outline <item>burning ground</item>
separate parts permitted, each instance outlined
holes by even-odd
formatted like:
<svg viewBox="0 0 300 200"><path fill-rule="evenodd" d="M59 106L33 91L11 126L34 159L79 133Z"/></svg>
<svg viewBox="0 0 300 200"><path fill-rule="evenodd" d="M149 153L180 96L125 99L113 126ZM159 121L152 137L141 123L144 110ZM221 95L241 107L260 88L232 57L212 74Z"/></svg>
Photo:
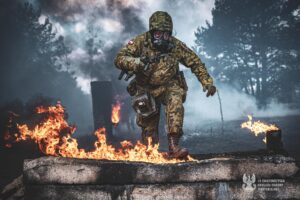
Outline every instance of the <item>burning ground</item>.
<svg viewBox="0 0 300 200"><path fill-rule="evenodd" d="M105 128L100 128L95 131L96 140L94 144L94 151L87 151L78 147L78 141L72 136L76 130L75 125L69 125L66 119L65 109L59 101L55 106L38 106L35 110L38 120L33 123L29 124L24 123L22 124L15 123L13 119L19 117L19 115L12 112L9 113L8 128L6 132L4 136L5 143L6 148L11 148L15 142L16 143L28 140L34 141L38 146L41 152L47 155L76 158L97 159L117 160L138 161L157 163L170 163L183 162L180 160L172 159L168 159L167 153L163 153L159 152L159 145L156 144L152 145L150 137L147 145L142 144L139 140L134 146L130 141L126 140L122 141L120 149L116 149L111 145L107 144ZM249 120L241 124L241 128L247 128L256 136L263 133L265 138L263 140L266 144L266 137L270 131L277 131L280 129L275 125L271 124L269 125L260 121L253 121L252 116L248 116ZM112 106L111 121L116 127L120 121L120 115L121 105L119 101L116 104ZM9 128L9 127L16 126L17 133L10 132ZM192 161L194 160L190 157L185 161Z"/></svg>
<svg viewBox="0 0 300 200"><path fill-rule="evenodd" d="M138 161L156 163L172 163L188 161L195 161L190 156L185 160L169 159L166 153L159 152L159 145L157 144L152 145L151 139L149 137L148 144L150 145L144 145L138 141L134 146L130 141L122 141L121 143L122 149L116 149L111 145L107 145L105 128L100 128L94 132L97 138L94 144L94 151L87 151L78 147L77 139L73 138L72 135L76 130L76 126L70 126L65 119L65 110L59 102L58 105L46 107L41 106L36 108L36 113L39 115L43 115L41 121L30 128L27 124L16 124L19 133L12 134L8 133L5 135L5 139L18 142L26 140L32 140L36 142L39 148L44 154L48 155L75 158L96 159L117 160ZM118 103L112 107L112 123L117 124L119 121L119 116L120 104ZM7 147L11 147L11 144L6 144Z"/></svg>
<svg viewBox="0 0 300 200"><path fill-rule="evenodd" d="M6 147L11 148L12 144L8 142L19 142L29 140L31 140L38 144L39 149L46 155L58 156L74 158L95 159L117 160L138 161L156 163L172 163L188 161L195 161L190 156L185 160L168 159L167 153L159 152L159 144L153 144L150 137L148 141L148 145L144 145L139 140L134 146L130 141L126 140L122 141L120 149L116 149L111 145L107 144L105 128L100 128L95 131L95 135L97 139L94 144L94 151L87 151L78 147L78 141L72 136L76 130L76 126L69 125L65 118L65 109L59 101L55 106L40 106L35 109L36 114L39 115L40 121L33 125L21 124L15 124L19 133L11 133L8 131L4 136L4 138L7 142ZM266 136L271 131L276 131L280 129L273 124L269 125L259 121L252 121L252 116L248 116L249 121L241 123L241 127L249 129L256 136L261 133L265 135L264 141L266 144ZM120 120L120 115L121 105L118 101L112 108L111 118L112 124L117 125ZM12 113L8 123L13 124L13 117L18 117L18 114Z"/></svg>
<svg viewBox="0 0 300 200"><path fill-rule="evenodd" d="M45 154L58 156L78 158L86 158L116 160L114 159L128 160L128 157L124 159L126 152L128 143L122 144L124 152L114 150L112 151L108 150L111 146L106 145L104 130L100 128L96 133L98 139L95 143L95 150L90 152L78 148L77 140L71 136L75 130L75 126L70 126L65 120L65 112L60 103L54 106L44 107L37 107L36 114L42 117L41 122L30 127L30 128L25 124L21 124L17 125L20 131L20 135L15 135L20 144L29 140L33 140L39 144L39 149L43 151ZM72 188L79 184L75 180L82 180L82 176L78 179L78 168L76 168L77 164L81 165L79 169L85 171L86 169L82 167L82 162L91 163L113 163L107 166L111 169L119 170L121 169L125 171L121 173L123 175L121 180L126 181L131 181L126 174L128 172L128 168L123 166L128 165L136 167L136 165L149 166L155 166L160 175L162 169L169 169L166 171L170 171L170 168L176 167L181 168L180 166L188 166L188 169L194 168L191 166L195 166L195 169L201 169L201 164L197 167L197 163L202 163L202 167L209 165L210 162L222 163L226 157L225 162L228 161L226 156L228 156L236 162L240 158L245 158L241 160L244 166L239 165L244 171L244 167L253 167L250 163L245 163L245 159L255 160L267 157L265 153L259 154L256 152L235 152L235 154L227 154L197 155L197 158L204 159L208 159L201 162L195 162L176 165L156 165L141 163L98 161L84 160L64 159L68 162L72 161L72 167L69 169L75 173L68 173L68 179L59 179L71 183ZM261 144L263 143L259 134L256 138L254 133L250 135L249 130L241 131L234 133L228 133L228 126L225 126L225 130L223 138L210 136L208 137L217 141L214 147L220 150L221 145L227 144L231 146L235 145L232 140L234 134L239 134L234 136L236 139L238 135L241 142L243 139L245 145L249 144L248 138L250 137ZM60 176L64 177L66 168L65 167L59 168L59 166L64 166L71 167L65 164L61 165L64 160L63 158L45 157L40 159L32 160L30 161L37 162L42 161L39 165L32 168L39 169L35 171L44 173L45 170L41 170L41 168L48 168L51 164L52 173L50 177L56 176L56 177ZM263 124L261 123L271 120L260 119L261 122L250 120L242 123L247 124L249 129L257 130L257 128L266 126L266 129L260 130L259 133L264 132L273 125ZM193 149L198 148L194 146L196 141L199 145L203 144L200 148L205 148L205 144L209 141L204 141L202 137L193 137L194 143L190 141L187 144ZM103 178L94 179L94 174L92 180L120 180L120 175L116 173L111 176L104 175ZM11 185L18 189L22 190L22 176L14 181ZM147 162L152 158L151 154L156 153L148 148L143 149L146 153ZM88 187L90 182L86 182L83 185L81 181L79 190L81 195L84 187ZM233 122L234 126L232 130L239 130L241 123ZM239 188L241 184L240 181L241 174L235 175L238 180L237 187L234 188ZM279 164L273 161L274 168L270 167L270 169L277 170ZM193 181L195 176L206 173L197 173L190 176ZM284 174L287 170L283 167L279 167ZM44 176L31 176L41 178L42 181L45 181ZM235 149L240 150L241 144L237 144ZM269 169L264 168L263 173L269 173ZM287 164L287 165L294 166L295 170L297 167L293 163ZM48 164L43 163L44 160L50 160ZM114 163L122 166L123 167L112 166ZM276 156L269 155L270 159L276 158ZM173 174L168 174L173 177L181 177ZM111 170L102 170L104 174ZM227 171L231 178L232 174L236 174ZM156 175L160 181L160 177L166 177L164 176ZM145 177L153 177L146 173ZM150 170L145 170L149 173L154 173ZM220 174L220 172L215 173L213 170L212 174ZM154 147L150 149L156 149L158 152L158 148ZM260 165L267 166L264 162ZM295 120L299 120L299 116L294 119ZM45 184L41 184L41 188L45 186ZM186 187L192 187L189 183ZM64 184L64 188L69 187L65 184ZM209 162L209 158L215 158L213 159ZM90 177L90 170L87 177ZM15 113L13 117L18 117ZM277 121L276 119L276 124L281 124ZM59 160L60 164L55 164ZM138 155L134 154L132 155L135 157ZM238 169L240 173L244 172ZM180 170L175 173L181 173ZM71 178L69 174L73 174ZM160 185L164 186L164 182ZM49 137L42 137L46 135ZM60 187L56 185L53 187ZM20 195L25 194L21 192ZM13 149L14 145L10 148ZM138 154L138 151L134 152ZM105 155L101 154L105 152ZM112 156L109 159L108 156ZM157 162L152 160L151 162ZM157 168L158 166L163 168ZM88 174L83 172L82 174ZM105 179L106 176L109 179ZM288 181L291 179L285 179ZM28 187L28 181L26 187ZM50 145L54 143L55 145ZM35 194L34 192L30 194ZM85 182L87 179L84 179ZM96 157L92 156L96 155ZM286 165L286 163L282 164Z"/></svg>
<svg viewBox="0 0 300 200"><path fill-rule="evenodd" d="M244 152L255 151L261 149L265 149L265 145L263 141L264 135L261 134L256 137L247 129L241 129L240 125L248 119L246 119L225 122L223 136L220 132L220 124L216 123L209 123L202 127L191 130L186 129L182 144L183 146L188 148L192 154L202 154L196 157L201 159L208 156L212 153L237 152ZM40 143L42 148L38 147L34 141L25 135L34 133L34 124L27 121L28 127L26 128L25 122L18 121L20 129L24 130L23 135L19 133L19 142L13 143L11 148L5 148L1 147L1 170L1 187L22 173L22 164L24 158L34 158L42 156L41 149L45 152L44 143ZM57 123L63 130L60 138L65 137L64 142L68 138L71 145L67 150L63 151L58 148L49 147L48 150L53 155L58 155L62 153L66 156L75 156L84 155L95 156L95 152L91 153L93 150L86 151L80 150L79 146L91 146L96 140L96 144L105 144L105 137L103 129L97 130L98 137L93 136L79 137L78 140L72 138L72 133L76 130L74 126L69 125L65 119L67 115L60 104L54 106L50 106L39 107L38 111L32 119L36 122L44 121L49 116L54 116L51 112L55 110L58 111L58 117L64 118L63 123ZM300 120L300 116L291 116L289 117L265 118L254 118L254 121L259 120L268 124L277 124L283 131L283 141L285 149L293 156L300 161L299 154L300 151L298 143L300 126L296 122ZM166 152L166 135L161 131L160 137L161 145L158 149ZM133 135L125 132L121 138L126 139L131 138ZM106 149L114 149L113 152L118 152L114 148L106 144ZM149 151L156 152L155 146ZM125 148L130 143L123 143ZM21 137L29 139L24 141ZM74 153L70 155L69 149ZM143 150L148 151L143 145ZM140 133L136 133L137 139ZM135 149L131 145L129 149ZM35 139L39 136L35 134ZM14 120L19 116L15 116ZM124 151L121 155L124 156ZM57 132L53 134L58 134Z"/></svg>

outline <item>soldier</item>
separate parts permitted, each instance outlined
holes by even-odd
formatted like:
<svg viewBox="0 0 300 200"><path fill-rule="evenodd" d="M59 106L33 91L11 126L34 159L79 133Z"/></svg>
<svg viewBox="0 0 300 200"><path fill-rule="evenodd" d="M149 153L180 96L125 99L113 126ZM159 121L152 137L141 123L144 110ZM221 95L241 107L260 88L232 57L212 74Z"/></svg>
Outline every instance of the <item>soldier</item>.
<svg viewBox="0 0 300 200"><path fill-rule="evenodd" d="M132 104L137 113L137 123L142 129L142 141L147 144L147 138L151 137L153 143L158 143L158 126L160 115L160 108L162 103L165 107L169 148L169 156L172 158L185 158L188 154L187 149L178 147L179 140L183 133L182 126L183 126L184 110L183 103L185 102L187 87L183 73L179 69L179 63L180 63L191 69L203 86L203 92L207 91L207 96L213 96L217 88L213 85L213 81L199 57L181 41L172 36L173 25L171 16L166 12L158 11L153 13L149 20L149 31L141 34L129 41L127 45L120 50L114 61L117 68L121 69L124 75L124 71L130 76L135 74L135 78L129 84L127 88L130 95L133 96Z"/></svg>

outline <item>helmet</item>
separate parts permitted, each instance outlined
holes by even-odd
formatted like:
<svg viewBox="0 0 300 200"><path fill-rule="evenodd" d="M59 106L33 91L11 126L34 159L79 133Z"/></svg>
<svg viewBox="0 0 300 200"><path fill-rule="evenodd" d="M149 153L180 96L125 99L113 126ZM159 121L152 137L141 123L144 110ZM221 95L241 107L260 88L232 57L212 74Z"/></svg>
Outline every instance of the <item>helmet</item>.
<svg viewBox="0 0 300 200"><path fill-rule="evenodd" d="M152 44L153 44L156 49L162 52L166 52L170 50L172 46L170 43L170 37L172 33L173 25L171 16L166 12L160 11L155 11L157 12L153 13L149 20L149 26L151 37Z"/></svg>
<svg viewBox="0 0 300 200"><path fill-rule="evenodd" d="M157 12L153 13L149 19L149 30L151 31L155 30L166 31L172 33L173 28L173 24L171 16L166 12L160 11L155 11Z"/></svg>

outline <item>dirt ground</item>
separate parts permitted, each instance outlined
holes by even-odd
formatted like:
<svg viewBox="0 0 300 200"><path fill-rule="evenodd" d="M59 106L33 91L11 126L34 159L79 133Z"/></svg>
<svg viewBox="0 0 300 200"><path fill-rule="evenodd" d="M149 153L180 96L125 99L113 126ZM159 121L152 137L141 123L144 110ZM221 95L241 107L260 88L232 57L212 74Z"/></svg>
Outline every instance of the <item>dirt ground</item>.
<svg viewBox="0 0 300 200"><path fill-rule="evenodd" d="M257 137L248 131L250 130L240 128L240 124L245 120L238 120L232 121L225 122L224 127L224 132L222 135L220 130L221 124L215 124L207 125L207 129L202 129L195 131L186 132L182 145L190 149L191 153L195 154L218 153L226 152L247 151L253 151L266 148L266 144L262 141L265 135L260 135ZM284 148L290 155L300 161L300 116L289 116L287 117L265 118L260 118L254 119L268 123L275 124L282 130L282 139Z"/></svg>

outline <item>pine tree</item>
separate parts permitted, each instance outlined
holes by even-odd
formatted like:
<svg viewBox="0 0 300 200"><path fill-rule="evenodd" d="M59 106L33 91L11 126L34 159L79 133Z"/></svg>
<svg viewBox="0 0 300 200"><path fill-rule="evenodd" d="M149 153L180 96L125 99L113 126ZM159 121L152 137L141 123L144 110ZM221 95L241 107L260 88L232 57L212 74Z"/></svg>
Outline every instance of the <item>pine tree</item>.
<svg viewBox="0 0 300 200"><path fill-rule="evenodd" d="M201 27L195 32L196 38L195 49L214 70L214 74L220 81L227 82L237 87L246 93L255 97L258 101L259 106L266 106L271 98L275 98L282 102L291 102L296 91L300 84L300 80L295 77L295 74L300 72L299 59L299 24L299 16L300 2L295 0L285 1L281 1L247 0L243 1L225 0L217 0L213 12L213 20L212 24L207 23L207 27ZM295 14L298 10L298 14Z"/></svg>

